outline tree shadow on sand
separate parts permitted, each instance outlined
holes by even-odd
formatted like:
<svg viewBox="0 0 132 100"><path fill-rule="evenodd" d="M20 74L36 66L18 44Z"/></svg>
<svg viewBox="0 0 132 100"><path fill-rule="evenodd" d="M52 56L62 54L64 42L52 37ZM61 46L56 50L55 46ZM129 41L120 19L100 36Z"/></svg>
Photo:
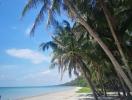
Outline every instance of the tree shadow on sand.
<svg viewBox="0 0 132 100"><path fill-rule="evenodd" d="M78 100L95 100L92 94L81 94L78 96ZM118 97L118 96L113 95L115 96L111 95L106 96L108 97L103 96L99 96L98 99L101 100L120 100Z"/></svg>

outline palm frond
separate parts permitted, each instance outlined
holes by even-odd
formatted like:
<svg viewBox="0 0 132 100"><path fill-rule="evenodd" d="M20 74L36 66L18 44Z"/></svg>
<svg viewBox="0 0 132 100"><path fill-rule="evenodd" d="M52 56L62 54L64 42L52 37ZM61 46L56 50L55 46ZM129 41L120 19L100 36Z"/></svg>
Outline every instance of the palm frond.
<svg viewBox="0 0 132 100"><path fill-rule="evenodd" d="M46 5L44 4L41 9L36 18L32 27L30 31L30 35L34 35L34 32L37 26L43 21L44 17L44 13L46 10Z"/></svg>
<svg viewBox="0 0 132 100"><path fill-rule="evenodd" d="M61 11L60 10L62 4L62 0L53 0L53 8L59 15Z"/></svg>
<svg viewBox="0 0 132 100"><path fill-rule="evenodd" d="M44 52L47 48L48 50L50 46L53 50L54 49L58 47L57 46L54 42L50 41L46 43L42 43L40 46L40 49L41 47Z"/></svg>
<svg viewBox="0 0 132 100"><path fill-rule="evenodd" d="M64 20L63 19L64 29L65 27L66 31L70 31L71 29L70 23L68 21Z"/></svg>
<svg viewBox="0 0 132 100"><path fill-rule="evenodd" d="M58 22L55 18L56 11L59 12L60 12L60 9L62 0L52 0L51 3L50 7L48 9L48 14L47 27L50 25L52 25L56 27L58 24Z"/></svg>
<svg viewBox="0 0 132 100"><path fill-rule="evenodd" d="M57 45L58 47L64 50L66 48L64 44L56 38L53 37L54 41Z"/></svg>
<svg viewBox="0 0 132 100"><path fill-rule="evenodd" d="M22 12L22 17L25 16L26 13L33 8L38 6L38 4L43 2L43 0L28 0L28 1L24 8Z"/></svg>

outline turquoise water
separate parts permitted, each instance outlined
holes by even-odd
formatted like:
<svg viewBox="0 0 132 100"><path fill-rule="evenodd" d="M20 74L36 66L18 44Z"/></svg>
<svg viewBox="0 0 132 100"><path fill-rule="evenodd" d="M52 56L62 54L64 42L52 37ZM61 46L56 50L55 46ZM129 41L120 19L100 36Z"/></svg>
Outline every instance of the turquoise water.
<svg viewBox="0 0 132 100"><path fill-rule="evenodd" d="M74 87L62 86L49 86L45 87L0 87L0 91L1 99L0 100L14 100L25 97L35 96L48 93L61 91L66 90L73 88Z"/></svg>

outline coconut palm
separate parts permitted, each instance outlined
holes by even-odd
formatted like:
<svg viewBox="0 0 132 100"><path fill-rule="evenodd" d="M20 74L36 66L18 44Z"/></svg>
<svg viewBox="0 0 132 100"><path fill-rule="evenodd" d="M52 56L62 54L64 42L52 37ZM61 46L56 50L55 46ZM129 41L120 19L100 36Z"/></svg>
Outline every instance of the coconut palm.
<svg viewBox="0 0 132 100"><path fill-rule="evenodd" d="M48 43L43 43L41 46L43 49L44 50L49 48L50 46L53 50L53 57L51 67L53 67L57 66L59 70L62 74L62 76L64 72L68 70L69 72L70 77L73 71L74 73L74 74L78 75L78 73L82 73L85 77L89 84L92 84L89 86L93 87L96 94L95 94L96 96L98 92L96 92L95 85L100 85L100 88L102 88L102 93L103 91L106 96L106 90L103 84L105 83L110 85L112 81L112 83L113 85L106 88L114 92L118 90L120 88L114 88L119 86L120 84L120 80L118 84L117 82L118 78L114 70L113 69L109 69L112 65L107 57L103 52L99 46L97 46L97 43L92 41L91 38L86 37L88 36L86 33L85 37L83 34L80 34L80 36L76 37L76 35L71 32L75 31L74 27L72 30L68 27L65 27L66 30L65 30L61 27L58 28L60 29L56 31L60 33L55 33L55 37L53 37L53 41L47 42ZM92 81L96 82L97 83L93 85ZM101 61L99 60L97 59L101 59ZM92 64L92 65L90 64L91 62ZM113 83L114 82L116 83Z"/></svg>
<svg viewBox="0 0 132 100"><path fill-rule="evenodd" d="M126 70L128 73L129 77L131 80L132 82L132 76L131 78L132 74L130 68L128 65L128 63L126 59L125 55L119 41L116 34L117 34L116 31L117 33L116 25L115 25L113 16L112 16L107 7L103 0L100 0L101 7L102 7L107 21L110 28L111 32L116 44L121 56L123 62L126 68Z"/></svg>
<svg viewBox="0 0 132 100"><path fill-rule="evenodd" d="M69 76L73 75L72 74L72 72L76 75L78 76L80 72L85 77L88 83L91 88L91 89L93 92L95 99L98 100L96 90L94 86L92 81L91 80L91 74L88 68L88 67L83 59L85 43L82 43L83 39L82 36L78 38L77 39L71 31L69 27L65 27L64 29L62 28L58 30L60 30L54 38L53 36L53 41L51 42L47 42L45 45L45 43L41 45L43 49L44 50L49 47L49 46L53 48L53 57L51 66L53 67L57 66L63 77L63 73L66 71L70 72L69 73Z"/></svg>
<svg viewBox="0 0 132 100"><path fill-rule="evenodd" d="M66 5L67 5L72 13L73 16L77 19L80 24L84 26L89 33L98 43L107 55L113 64L117 73L119 73L119 74L123 79L125 83L126 83L130 90L131 92L132 90L132 84L130 80L127 76L125 72L123 70L121 66L114 56L113 55L112 53L105 44L99 37L96 33L96 31L83 19L85 18L82 18L78 11L77 7L74 5L73 4L71 1L67 0L65 0Z"/></svg>
<svg viewBox="0 0 132 100"><path fill-rule="evenodd" d="M59 11L58 8L59 10L63 2L64 7L68 11L70 16L77 22L83 26L87 31L97 42L101 47L109 58L114 66L114 67L116 71L121 77L124 81L127 86L129 87L130 91L132 91L132 84L130 80L127 76L123 69L122 68L120 64L113 54L112 53L108 47L101 39L97 34L98 33L95 29L94 30L91 26L88 21L86 21L85 15L88 19L90 17L88 16L88 17L84 14L82 14L82 11L86 12L85 11L88 9L81 9L81 11L77 5L84 4L86 5L88 2L87 0L79 0L81 1L73 0L74 1L70 0L65 0L62 2L61 0L29 0L28 4L25 7L24 12L23 10L23 14L24 16L25 12L29 10L29 9L38 5L38 3L42 4L42 10L41 8L40 12L36 18L35 23L33 25L32 31L30 32L34 32L34 30L36 26L43 19L43 14L46 14L43 12L47 12L49 16L48 15L48 19L51 19L49 20L48 20L48 24L56 24L56 21L53 16L55 15L56 11ZM74 6L73 4L74 2ZM86 14L88 15L90 14Z"/></svg>

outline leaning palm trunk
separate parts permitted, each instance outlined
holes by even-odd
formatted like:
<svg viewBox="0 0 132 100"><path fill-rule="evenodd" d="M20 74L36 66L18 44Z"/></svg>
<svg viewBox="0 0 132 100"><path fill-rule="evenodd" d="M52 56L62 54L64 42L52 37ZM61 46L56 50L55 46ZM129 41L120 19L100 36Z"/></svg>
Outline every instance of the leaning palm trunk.
<svg viewBox="0 0 132 100"><path fill-rule="evenodd" d="M87 82L89 85L93 93L95 100L98 100L97 93L95 89L94 90L94 86L91 81L90 77L87 72L82 71L85 72L83 74L87 81Z"/></svg>
<svg viewBox="0 0 132 100"><path fill-rule="evenodd" d="M122 91L125 98L127 91L126 93L126 88L124 82L123 82L121 77L118 75L117 75L119 79L120 83L122 87Z"/></svg>
<svg viewBox="0 0 132 100"><path fill-rule="evenodd" d="M104 1L100 0L101 6L102 7L107 21L110 29L113 37L117 46L117 48L119 51L123 62L125 66L125 68L128 73L129 77L131 80L132 82L132 74L130 69L128 65L128 63L126 59L121 46L115 32L111 18L112 18L112 17L106 6L103 2Z"/></svg>
<svg viewBox="0 0 132 100"><path fill-rule="evenodd" d="M84 26L89 33L98 43L104 51L111 61L114 66L115 69L117 73L119 73L122 78L130 90L131 92L132 90L132 83L131 82L125 73L116 59L108 48L104 43L99 37L96 33L95 30L93 30L87 22L80 16L76 10L75 6L68 0L63 1L65 2L71 11L78 20L79 23Z"/></svg>
<svg viewBox="0 0 132 100"><path fill-rule="evenodd" d="M92 37L94 37L94 38L98 43L104 51L111 61L114 66L115 69L117 73L119 73L121 77L122 77L124 81L127 85L129 88L131 92L132 90L132 83L131 82L123 70L122 67L121 67L116 59L108 48L99 37L95 32L96 31L92 30L90 26L86 23L84 19L80 18L79 17L80 24L82 24L87 30Z"/></svg>
<svg viewBox="0 0 132 100"><path fill-rule="evenodd" d="M84 65L83 61L79 60L79 64L81 67L81 71L84 76L84 77L89 85L93 93L95 100L98 100L97 93L97 92L94 85L93 84L92 79L91 81L89 70L85 64Z"/></svg>
<svg viewBox="0 0 132 100"><path fill-rule="evenodd" d="M103 81L102 76L101 76L99 81L101 86L102 91L104 96L107 96L107 93L105 88L103 84L104 84Z"/></svg>

